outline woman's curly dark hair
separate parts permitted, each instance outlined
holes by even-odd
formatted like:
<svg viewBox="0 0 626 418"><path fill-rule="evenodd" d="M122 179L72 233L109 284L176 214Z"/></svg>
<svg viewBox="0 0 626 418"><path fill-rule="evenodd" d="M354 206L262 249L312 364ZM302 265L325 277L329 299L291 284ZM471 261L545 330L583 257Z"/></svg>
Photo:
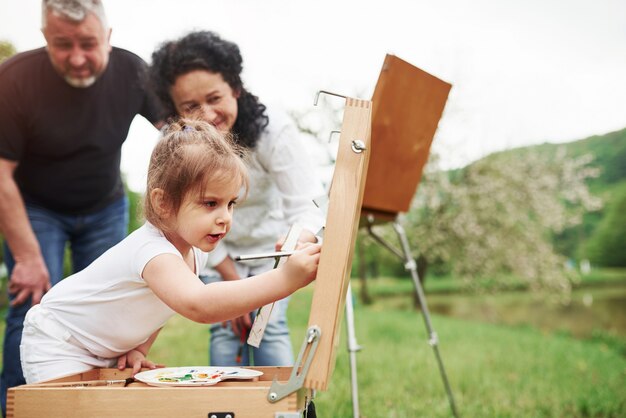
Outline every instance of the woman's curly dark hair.
<svg viewBox="0 0 626 418"><path fill-rule="evenodd" d="M260 103L259 99L244 88L240 75L243 70L241 53L237 45L221 38L216 33L208 31L200 31L190 33L177 40L163 43L152 55L152 63L149 69L149 84L159 98L165 108L166 116L172 118L178 116L170 94L170 89L178 77L195 70L204 70L214 73L219 73L232 89L240 93L237 100L238 110L236 121L232 129L238 143L250 149L254 147L264 129L269 124L269 119L265 112L267 107Z"/></svg>

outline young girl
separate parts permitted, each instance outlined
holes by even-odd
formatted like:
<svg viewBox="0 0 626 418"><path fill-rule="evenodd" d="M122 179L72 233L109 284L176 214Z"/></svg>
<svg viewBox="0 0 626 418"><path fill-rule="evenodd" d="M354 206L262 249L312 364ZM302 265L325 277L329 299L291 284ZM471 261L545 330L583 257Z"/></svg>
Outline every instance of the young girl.
<svg viewBox="0 0 626 418"><path fill-rule="evenodd" d="M133 367L133 376L141 367L156 368L155 364L146 358L149 350L161 328L170 317L178 313L196 322L212 323L231 319L273 301L283 298L312 281L315 277L321 247L317 244L305 244L280 268L242 281L222 282L205 285L198 278L199 269L206 261L206 252L212 251L230 230L234 206L242 189L247 191L247 172L242 157L244 151L233 143L229 136L220 133L205 122L183 120L171 124L153 151L149 167L145 206L146 223L83 270L62 281L45 295L40 303L29 310L25 321L21 347L22 365L27 384L104 367Z"/></svg>

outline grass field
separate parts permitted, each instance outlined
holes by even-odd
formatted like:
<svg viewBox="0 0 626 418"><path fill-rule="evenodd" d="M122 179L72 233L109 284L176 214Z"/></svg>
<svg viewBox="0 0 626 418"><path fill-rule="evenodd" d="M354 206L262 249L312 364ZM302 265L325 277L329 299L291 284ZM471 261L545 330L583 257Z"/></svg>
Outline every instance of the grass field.
<svg viewBox="0 0 626 418"><path fill-rule="evenodd" d="M618 350L602 342L577 340L562 334L549 335L528 327L511 327L433 316L433 324L440 338L440 349L450 380L460 415L464 417L626 417L626 358ZM362 417L450 417L451 413L432 349L428 344L422 317L418 312L408 309L390 309L381 302L365 307L357 304L355 308L357 340L364 349L357 354L360 408ZM201 365L207 363L208 337L207 327L176 317L165 328L154 347L152 357L169 365ZM317 393L316 404L319 417L352 417L349 362L344 329L338 352L335 371L328 391ZM294 347L300 348L308 320L311 289L298 292L292 299L289 312Z"/></svg>
<svg viewBox="0 0 626 418"><path fill-rule="evenodd" d="M578 340L561 333L549 334L528 326L508 326L476 322L433 315L433 325L439 335L441 351L460 415L468 417L626 417L626 357L620 348L600 340ZM387 305L387 298L377 298L374 304L366 306L356 303L355 312L357 340L364 349L357 354L360 410L363 418L394 417L450 417L451 413L432 349L428 344L423 320L420 313L409 308L410 303ZM150 357L169 366L186 365L206 365L208 361L208 326L196 324L181 317L174 317L163 330L153 349ZM334 374L328 391L318 393L315 401L319 417L352 417L349 364L344 323L343 328ZM307 326L312 289L305 289L292 296L289 313L293 341L296 351L300 346Z"/></svg>

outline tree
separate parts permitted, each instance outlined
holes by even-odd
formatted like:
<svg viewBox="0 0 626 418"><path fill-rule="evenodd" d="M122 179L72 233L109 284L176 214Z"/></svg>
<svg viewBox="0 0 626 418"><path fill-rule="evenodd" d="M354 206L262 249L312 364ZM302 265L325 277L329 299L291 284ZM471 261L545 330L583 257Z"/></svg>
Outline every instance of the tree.
<svg viewBox="0 0 626 418"><path fill-rule="evenodd" d="M129 219L128 234L134 231L143 225L144 221L142 211L143 198L142 194L131 190L127 188L126 192L128 196L129 202Z"/></svg>
<svg viewBox="0 0 626 418"><path fill-rule="evenodd" d="M0 40L0 63L4 61L6 59L12 56L17 53L16 49L11 42L3 40Z"/></svg>
<svg viewBox="0 0 626 418"><path fill-rule="evenodd" d="M626 215L626 185L621 187L608 208L605 216L594 232L588 246L588 254L591 261L596 264L609 267L626 267Z"/></svg>
<svg viewBox="0 0 626 418"><path fill-rule="evenodd" d="M504 272L523 278L532 288L550 288L568 292L571 287L563 267L564 259L554 251L550 239L551 234L571 225L580 223L583 212L599 208L601 202L589 193L585 180L599 173L590 167L591 157L568 158L563 152L558 152L551 160L530 151L522 154L494 154L455 172L444 172L431 168L426 171L411 210L404 220L412 248L416 249L424 264L440 261L449 263L454 273L466 278L487 277L501 277Z"/></svg>

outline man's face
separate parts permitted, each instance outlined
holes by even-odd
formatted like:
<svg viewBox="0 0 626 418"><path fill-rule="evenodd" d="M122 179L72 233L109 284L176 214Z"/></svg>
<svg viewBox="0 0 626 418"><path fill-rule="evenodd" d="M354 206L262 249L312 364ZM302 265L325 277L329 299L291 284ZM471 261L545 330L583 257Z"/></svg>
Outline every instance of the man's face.
<svg viewBox="0 0 626 418"><path fill-rule="evenodd" d="M100 21L93 13L89 13L83 21L75 22L48 12L47 19L47 26L42 30L47 43L48 54L54 68L71 86L82 88L91 86L105 70L109 59L109 54L111 50L110 39L111 29L105 29Z"/></svg>

